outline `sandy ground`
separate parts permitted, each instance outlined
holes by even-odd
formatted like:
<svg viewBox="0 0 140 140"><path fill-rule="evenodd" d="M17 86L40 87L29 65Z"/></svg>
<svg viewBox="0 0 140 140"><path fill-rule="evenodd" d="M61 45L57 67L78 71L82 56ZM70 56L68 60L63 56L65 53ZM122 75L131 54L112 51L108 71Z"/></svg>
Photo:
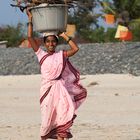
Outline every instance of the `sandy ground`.
<svg viewBox="0 0 140 140"><path fill-rule="evenodd" d="M91 75L81 76L81 81L83 85L87 88L88 92L88 96L86 101L81 107L78 112L78 115L72 128L71 127L74 137L70 140L140 140L140 77L135 77L131 75L122 75L106 74L104 75ZM40 75L31 75L29 76L0 76L0 140L39 140L40 118L39 97Z"/></svg>

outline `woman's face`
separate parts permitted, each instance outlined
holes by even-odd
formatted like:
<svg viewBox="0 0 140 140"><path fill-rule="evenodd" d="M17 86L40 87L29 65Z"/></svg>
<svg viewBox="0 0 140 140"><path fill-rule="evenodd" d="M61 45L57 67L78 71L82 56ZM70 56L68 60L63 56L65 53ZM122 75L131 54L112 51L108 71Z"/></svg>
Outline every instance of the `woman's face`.
<svg viewBox="0 0 140 140"><path fill-rule="evenodd" d="M57 45L57 41L55 36L51 35L47 37L45 41L45 47L46 47L48 52L54 52Z"/></svg>

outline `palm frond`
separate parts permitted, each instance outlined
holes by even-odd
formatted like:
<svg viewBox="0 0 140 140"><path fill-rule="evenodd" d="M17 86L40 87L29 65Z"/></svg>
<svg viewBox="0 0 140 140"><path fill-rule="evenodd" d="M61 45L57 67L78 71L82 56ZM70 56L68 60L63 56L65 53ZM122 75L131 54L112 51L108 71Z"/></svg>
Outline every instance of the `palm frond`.
<svg viewBox="0 0 140 140"><path fill-rule="evenodd" d="M116 15L116 12L113 10L108 2L101 2L101 6L103 7L105 11L108 11L113 14Z"/></svg>
<svg viewBox="0 0 140 140"><path fill-rule="evenodd" d="M129 24L130 27L135 28L140 26L140 18L132 20L131 21Z"/></svg>

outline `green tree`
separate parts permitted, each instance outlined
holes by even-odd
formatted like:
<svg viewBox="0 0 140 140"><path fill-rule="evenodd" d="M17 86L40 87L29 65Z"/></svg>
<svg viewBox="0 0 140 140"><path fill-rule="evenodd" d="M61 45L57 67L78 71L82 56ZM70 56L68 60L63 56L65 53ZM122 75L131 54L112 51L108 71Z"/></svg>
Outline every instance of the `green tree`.
<svg viewBox="0 0 140 140"><path fill-rule="evenodd" d="M116 32L116 28L108 28L106 32L104 34L104 41L107 42L117 42L119 41L114 38Z"/></svg>
<svg viewBox="0 0 140 140"><path fill-rule="evenodd" d="M16 47L18 46L20 41L21 41L23 37L25 37L24 31L23 24L19 23L15 26L8 25L1 27L0 28L0 41L5 40L9 41L8 42L7 46L10 47Z"/></svg>
<svg viewBox="0 0 140 140"><path fill-rule="evenodd" d="M133 41L140 41L140 27L136 26L136 27L132 29L133 35Z"/></svg>
<svg viewBox="0 0 140 140"><path fill-rule="evenodd" d="M140 13L139 15L140 7L140 0L112 0L112 2L111 2L108 0L104 0L99 2L101 3L101 4L104 9L103 11L106 13L110 13L114 14L116 18L116 22L119 24L132 28L133 27L139 26L140 24Z"/></svg>
<svg viewBox="0 0 140 140"><path fill-rule="evenodd" d="M79 6L77 8L77 6L73 8L72 7L72 12L69 12L68 23L71 24L75 24L77 29L77 32L78 36L85 38L89 40L90 40L90 35L85 34L85 33L90 32L94 31L93 30L93 27L97 28L98 26L97 22L97 18L100 16L94 13L93 12L93 7L94 9L97 5L96 0L79 0L77 5ZM89 39L88 37L89 35Z"/></svg>
<svg viewBox="0 0 140 140"><path fill-rule="evenodd" d="M89 30L84 30L83 32L85 36L85 39L88 40L90 40L88 41L93 43L98 42L105 42L104 37L105 34L104 29L103 27L99 27L101 28L97 28L93 30L87 31Z"/></svg>

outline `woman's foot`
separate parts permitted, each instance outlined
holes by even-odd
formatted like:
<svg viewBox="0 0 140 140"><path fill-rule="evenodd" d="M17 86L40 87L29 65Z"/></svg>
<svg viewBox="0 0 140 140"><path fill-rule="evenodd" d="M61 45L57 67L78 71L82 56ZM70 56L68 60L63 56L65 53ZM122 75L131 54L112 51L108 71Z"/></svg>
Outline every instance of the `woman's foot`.
<svg viewBox="0 0 140 140"><path fill-rule="evenodd" d="M64 140L64 138L62 138L59 136L57 136L57 140Z"/></svg>

